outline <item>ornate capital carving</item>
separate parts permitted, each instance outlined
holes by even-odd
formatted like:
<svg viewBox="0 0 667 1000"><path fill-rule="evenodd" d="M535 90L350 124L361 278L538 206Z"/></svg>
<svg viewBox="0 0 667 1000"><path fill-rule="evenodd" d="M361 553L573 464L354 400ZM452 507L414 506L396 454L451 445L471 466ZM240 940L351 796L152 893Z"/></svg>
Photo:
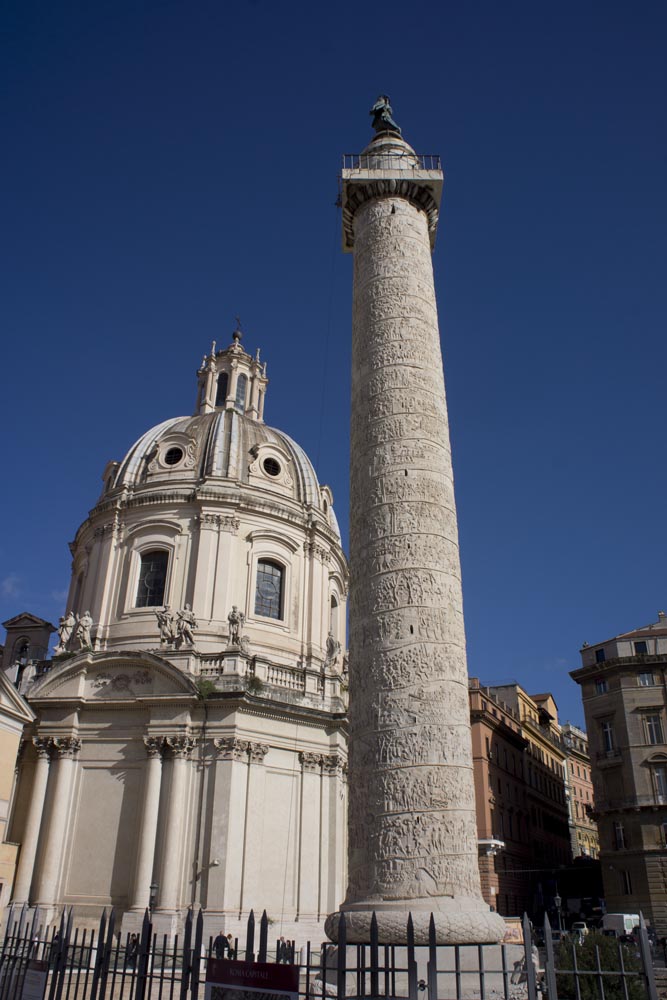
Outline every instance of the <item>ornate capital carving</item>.
<svg viewBox="0 0 667 1000"><path fill-rule="evenodd" d="M214 746L220 758L227 760L241 760L247 755L249 745L248 741L242 740L236 737L221 737L213 740Z"/></svg>
<svg viewBox="0 0 667 1000"><path fill-rule="evenodd" d="M342 775L345 761L340 753L332 753L334 754L322 755L322 763L323 771L326 775L333 776Z"/></svg>
<svg viewBox="0 0 667 1000"><path fill-rule="evenodd" d="M43 759L48 759L50 755L51 743L51 738L47 737L35 737L31 740L35 748L38 758Z"/></svg>
<svg viewBox="0 0 667 1000"><path fill-rule="evenodd" d="M50 742L53 754L59 758L66 758L71 759L81 750L82 742L79 738L71 736L61 737L52 738Z"/></svg>
<svg viewBox="0 0 667 1000"><path fill-rule="evenodd" d="M319 771L323 760L322 755L310 752L299 752L299 758L303 771L315 772Z"/></svg>
<svg viewBox="0 0 667 1000"><path fill-rule="evenodd" d="M179 759L183 759L187 758L195 747L197 742L194 738L186 734L178 734L164 737L164 747L172 758Z"/></svg>
<svg viewBox="0 0 667 1000"><path fill-rule="evenodd" d="M257 742L252 742L248 744L248 748L250 757L250 763L262 764L269 749L269 745Z"/></svg>
<svg viewBox="0 0 667 1000"><path fill-rule="evenodd" d="M147 756L150 758L154 758L161 757L164 749L164 738L160 736L144 736L143 740L146 750Z"/></svg>
<svg viewBox="0 0 667 1000"><path fill-rule="evenodd" d="M224 531L235 534L238 530L240 526L240 519L234 515L225 515L213 513L205 513L195 516L194 520L198 523L200 527L216 528L220 531Z"/></svg>

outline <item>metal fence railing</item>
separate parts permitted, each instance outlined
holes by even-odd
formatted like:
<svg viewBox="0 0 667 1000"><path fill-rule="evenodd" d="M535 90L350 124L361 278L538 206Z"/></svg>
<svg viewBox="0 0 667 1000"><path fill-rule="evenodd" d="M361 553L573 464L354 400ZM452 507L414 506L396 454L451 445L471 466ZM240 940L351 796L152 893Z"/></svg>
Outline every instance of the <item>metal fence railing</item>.
<svg viewBox="0 0 667 1000"><path fill-rule="evenodd" d="M518 986L527 1000L545 996L555 1000L657 1000L650 945L643 916L635 938L626 943L596 934L573 938L554 932L545 916L543 946L538 948L532 923L524 915L522 940L515 944L489 945L438 945L432 917L427 945L415 945L412 918L408 919L405 944L379 943L376 920L372 921L369 941L364 944L347 944L344 914L338 924L338 943L297 949L295 941L269 943L269 922L265 912L256 931L254 914L248 919L245 942L235 941L225 956L242 963L288 963L298 971L298 994L306 1000L355 997L417 1000L425 992L428 1000L450 1000L477 997L481 1000L515 1000ZM37 927L35 917L25 909L8 925L0 950L0 1000L19 1000L28 996L28 985L34 970L41 970L44 1000L203 1000L208 959L216 957L213 938L204 938L204 913L188 911L182 935L171 937L154 933L149 912L145 914L140 934L121 936L116 929L114 912L104 913L96 930L72 928L72 910L64 913L58 927Z"/></svg>
<svg viewBox="0 0 667 1000"><path fill-rule="evenodd" d="M375 152L367 154L343 154L343 170L372 170L395 169L431 170L438 171L442 169L440 156L433 154L416 154L411 152L401 153L396 152L384 153Z"/></svg>

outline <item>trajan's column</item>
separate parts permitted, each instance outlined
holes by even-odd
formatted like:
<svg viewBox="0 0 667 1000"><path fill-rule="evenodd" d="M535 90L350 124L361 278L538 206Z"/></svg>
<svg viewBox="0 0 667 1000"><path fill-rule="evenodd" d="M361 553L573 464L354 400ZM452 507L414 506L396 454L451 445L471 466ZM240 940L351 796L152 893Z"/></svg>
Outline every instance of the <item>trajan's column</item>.
<svg viewBox="0 0 667 1000"><path fill-rule="evenodd" d="M431 911L439 942L498 942L505 932L504 920L484 903L480 890L459 550L446 403L431 255L435 237L443 178L438 158L418 156L402 137L384 95L372 109L375 137L360 156L346 157L342 176L343 248L354 253L351 457L350 609L349 885L343 909L350 941L368 940L372 913L376 911L380 941L404 942L408 912L412 912L416 943L426 943ZM327 920L327 934L336 939L338 913Z"/></svg>

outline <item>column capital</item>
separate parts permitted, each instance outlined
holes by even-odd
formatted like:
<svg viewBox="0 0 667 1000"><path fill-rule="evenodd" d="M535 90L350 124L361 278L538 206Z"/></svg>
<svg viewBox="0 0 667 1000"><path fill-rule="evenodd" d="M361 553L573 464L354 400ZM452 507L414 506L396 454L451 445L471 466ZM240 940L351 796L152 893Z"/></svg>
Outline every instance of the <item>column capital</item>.
<svg viewBox="0 0 667 1000"><path fill-rule="evenodd" d="M322 762L323 771L326 775L333 776L343 775L345 768L345 761L343 757L340 753L333 753L331 754L323 755Z"/></svg>
<svg viewBox="0 0 667 1000"><path fill-rule="evenodd" d="M163 743L164 747L172 758L177 759L187 759L197 744L197 740L187 734L177 734L164 737Z"/></svg>
<svg viewBox="0 0 667 1000"><path fill-rule="evenodd" d="M299 758L303 771L315 772L319 771L323 760L322 755L310 752L299 752Z"/></svg>
<svg viewBox="0 0 667 1000"><path fill-rule="evenodd" d="M32 742L39 759L49 759L51 747L51 737L33 737Z"/></svg>
<svg viewBox="0 0 667 1000"><path fill-rule="evenodd" d="M213 739L213 744L218 754L222 759L229 760L241 760L247 755L249 747L249 742L236 737L228 736Z"/></svg>
<svg viewBox="0 0 667 1000"><path fill-rule="evenodd" d="M266 755L269 750L269 745L257 742L250 742L248 747L249 751L250 763L262 764Z"/></svg>
<svg viewBox="0 0 667 1000"><path fill-rule="evenodd" d="M162 757L164 749L164 737L160 736L149 735L143 737L143 740L147 755L150 758Z"/></svg>
<svg viewBox="0 0 667 1000"><path fill-rule="evenodd" d="M79 738L72 736L64 737L53 737L50 742L53 755L58 758L63 758L72 759L81 750L82 742Z"/></svg>

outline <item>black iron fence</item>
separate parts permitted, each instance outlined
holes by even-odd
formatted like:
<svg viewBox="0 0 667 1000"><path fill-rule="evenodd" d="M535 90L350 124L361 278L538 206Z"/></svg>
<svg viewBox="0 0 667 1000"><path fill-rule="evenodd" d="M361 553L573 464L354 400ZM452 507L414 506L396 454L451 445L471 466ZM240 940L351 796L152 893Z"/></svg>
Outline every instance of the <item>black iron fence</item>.
<svg viewBox="0 0 667 1000"><path fill-rule="evenodd" d="M427 946L415 945L411 916L408 921L405 944L380 944L374 918L368 943L347 945L344 915L338 926L338 945L325 943L315 950L309 943L298 950L294 941L269 941L269 921L265 912L257 928L251 912L244 942L235 941L225 948L224 957L247 963L289 963L298 968L298 995L308 1000L355 997L418 1000L425 993L424 1000L515 999L589 1000L657 1000L650 945L643 917L633 941L623 942L594 933L574 938L553 931L545 916L543 944L538 948L532 923L524 915L521 938L517 943L498 945L439 945L432 919ZM72 928L72 911L64 913L58 927L42 928L25 910L7 928L0 952L0 1000L35 998L34 973L39 972L43 1000L203 1000L208 958L222 957L213 938L205 938L203 913L188 912L182 936L156 935L147 911L139 934L121 936L116 930L114 910L103 914L96 930Z"/></svg>

